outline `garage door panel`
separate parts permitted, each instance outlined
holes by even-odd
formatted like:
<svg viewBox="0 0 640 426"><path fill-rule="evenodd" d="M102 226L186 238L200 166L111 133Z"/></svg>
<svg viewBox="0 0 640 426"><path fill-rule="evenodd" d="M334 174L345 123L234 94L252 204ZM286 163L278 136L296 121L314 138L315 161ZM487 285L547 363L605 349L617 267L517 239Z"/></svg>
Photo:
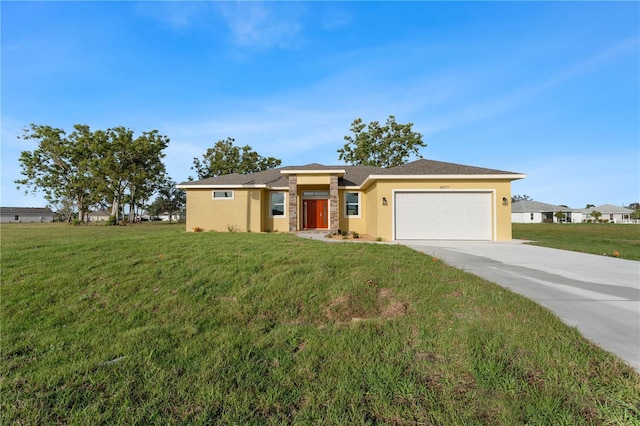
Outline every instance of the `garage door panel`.
<svg viewBox="0 0 640 426"><path fill-rule="evenodd" d="M396 239L441 239L464 240L491 240L491 193L481 192L396 192L395 197L395 227Z"/></svg>

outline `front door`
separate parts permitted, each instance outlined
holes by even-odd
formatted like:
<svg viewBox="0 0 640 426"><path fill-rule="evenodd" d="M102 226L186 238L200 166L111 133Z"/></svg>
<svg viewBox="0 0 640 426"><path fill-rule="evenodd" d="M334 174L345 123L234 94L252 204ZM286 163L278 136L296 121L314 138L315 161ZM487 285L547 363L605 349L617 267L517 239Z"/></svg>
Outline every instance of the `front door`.
<svg viewBox="0 0 640 426"><path fill-rule="evenodd" d="M304 200L305 211L304 220L305 218L304 228L309 229L324 229L328 228L328 200Z"/></svg>

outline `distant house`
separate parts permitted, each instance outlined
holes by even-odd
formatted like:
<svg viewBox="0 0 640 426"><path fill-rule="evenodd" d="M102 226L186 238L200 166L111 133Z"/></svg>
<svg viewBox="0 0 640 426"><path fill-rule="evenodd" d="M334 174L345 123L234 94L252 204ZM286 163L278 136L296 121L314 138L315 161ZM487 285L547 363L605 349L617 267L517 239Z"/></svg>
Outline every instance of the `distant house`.
<svg viewBox="0 0 640 426"><path fill-rule="evenodd" d="M583 221L592 220L596 220L591 214L595 211L601 213L600 220L605 220L611 223L632 223L631 214L634 210L609 204L602 205L590 208L580 209L583 216Z"/></svg>
<svg viewBox="0 0 640 426"><path fill-rule="evenodd" d="M87 215L87 220L90 222L106 222L109 218L111 213L105 210L99 210L94 212L89 212Z"/></svg>
<svg viewBox="0 0 640 426"><path fill-rule="evenodd" d="M601 213L599 220L606 221L612 223L635 223L631 218L632 209L606 204L589 208L577 209L534 201L519 201L512 203L512 223L579 223L597 220L591 215L595 211ZM555 216L558 211L562 212L563 216L560 220Z"/></svg>
<svg viewBox="0 0 640 426"><path fill-rule="evenodd" d="M175 212L170 216L168 212L163 212L156 217L162 221L175 221L177 222L181 220L180 213L181 212Z"/></svg>
<svg viewBox="0 0 640 426"><path fill-rule="evenodd" d="M0 214L1 218L0 222L5 223L24 223L47 222L53 222L53 211L49 208L19 207L0 207Z"/></svg>
<svg viewBox="0 0 640 426"><path fill-rule="evenodd" d="M582 220L582 213L577 209L534 201L518 201L511 204L511 215L512 223L551 223L566 222L564 223L579 222ZM559 220L555 215L559 211L563 213L563 217Z"/></svg>

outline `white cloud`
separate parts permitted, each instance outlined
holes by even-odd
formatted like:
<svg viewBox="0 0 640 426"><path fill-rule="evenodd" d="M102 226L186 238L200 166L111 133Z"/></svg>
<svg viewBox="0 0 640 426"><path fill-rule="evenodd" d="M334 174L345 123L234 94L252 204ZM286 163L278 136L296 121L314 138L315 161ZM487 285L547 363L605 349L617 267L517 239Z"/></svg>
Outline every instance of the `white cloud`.
<svg viewBox="0 0 640 426"><path fill-rule="evenodd" d="M304 10L299 4L287 3L279 3L243 2L225 3L217 3L219 11L223 17L233 36L234 42L238 45L245 47L266 48L290 48L298 44L300 32L302 27L300 20Z"/></svg>

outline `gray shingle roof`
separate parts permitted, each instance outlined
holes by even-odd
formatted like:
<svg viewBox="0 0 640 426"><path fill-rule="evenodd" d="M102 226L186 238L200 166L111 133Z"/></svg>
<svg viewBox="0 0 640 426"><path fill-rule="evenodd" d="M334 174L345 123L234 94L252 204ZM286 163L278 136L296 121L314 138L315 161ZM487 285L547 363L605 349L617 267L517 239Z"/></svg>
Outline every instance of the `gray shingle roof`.
<svg viewBox="0 0 640 426"><path fill-rule="evenodd" d="M561 211L565 212L576 211L575 209L534 201L519 201L512 203L511 208L512 213L525 213L548 212L552 212Z"/></svg>
<svg viewBox="0 0 640 426"><path fill-rule="evenodd" d="M415 161L391 168L385 170L384 174L395 175L487 175L496 174L507 175L511 174L515 175L518 173L478 167L438 161L424 159L420 159Z"/></svg>
<svg viewBox="0 0 640 426"><path fill-rule="evenodd" d="M0 213L5 214L51 214L53 213L51 209L47 207L46 208L34 207L0 207Z"/></svg>
<svg viewBox="0 0 640 426"><path fill-rule="evenodd" d="M618 213L627 214L631 214L634 210L622 207L609 204L600 205L595 207L589 208L580 209L581 212L589 214L594 211L597 211L604 214L620 214Z"/></svg>
<svg viewBox="0 0 640 426"><path fill-rule="evenodd" d="M184 182L179 186L222 185L266 185L270 187L288 187L288 178L280 172L288 170L344 170L345 174L339 180L338 185L342 187L347 186L361 186L369 176L374 175L472 175L517 175L517 173L437 161L421 159L416 161L388 169L370 166L323 165L315 163L299 166L289 166L245 175L231 174L189 182Z"/></svg>

